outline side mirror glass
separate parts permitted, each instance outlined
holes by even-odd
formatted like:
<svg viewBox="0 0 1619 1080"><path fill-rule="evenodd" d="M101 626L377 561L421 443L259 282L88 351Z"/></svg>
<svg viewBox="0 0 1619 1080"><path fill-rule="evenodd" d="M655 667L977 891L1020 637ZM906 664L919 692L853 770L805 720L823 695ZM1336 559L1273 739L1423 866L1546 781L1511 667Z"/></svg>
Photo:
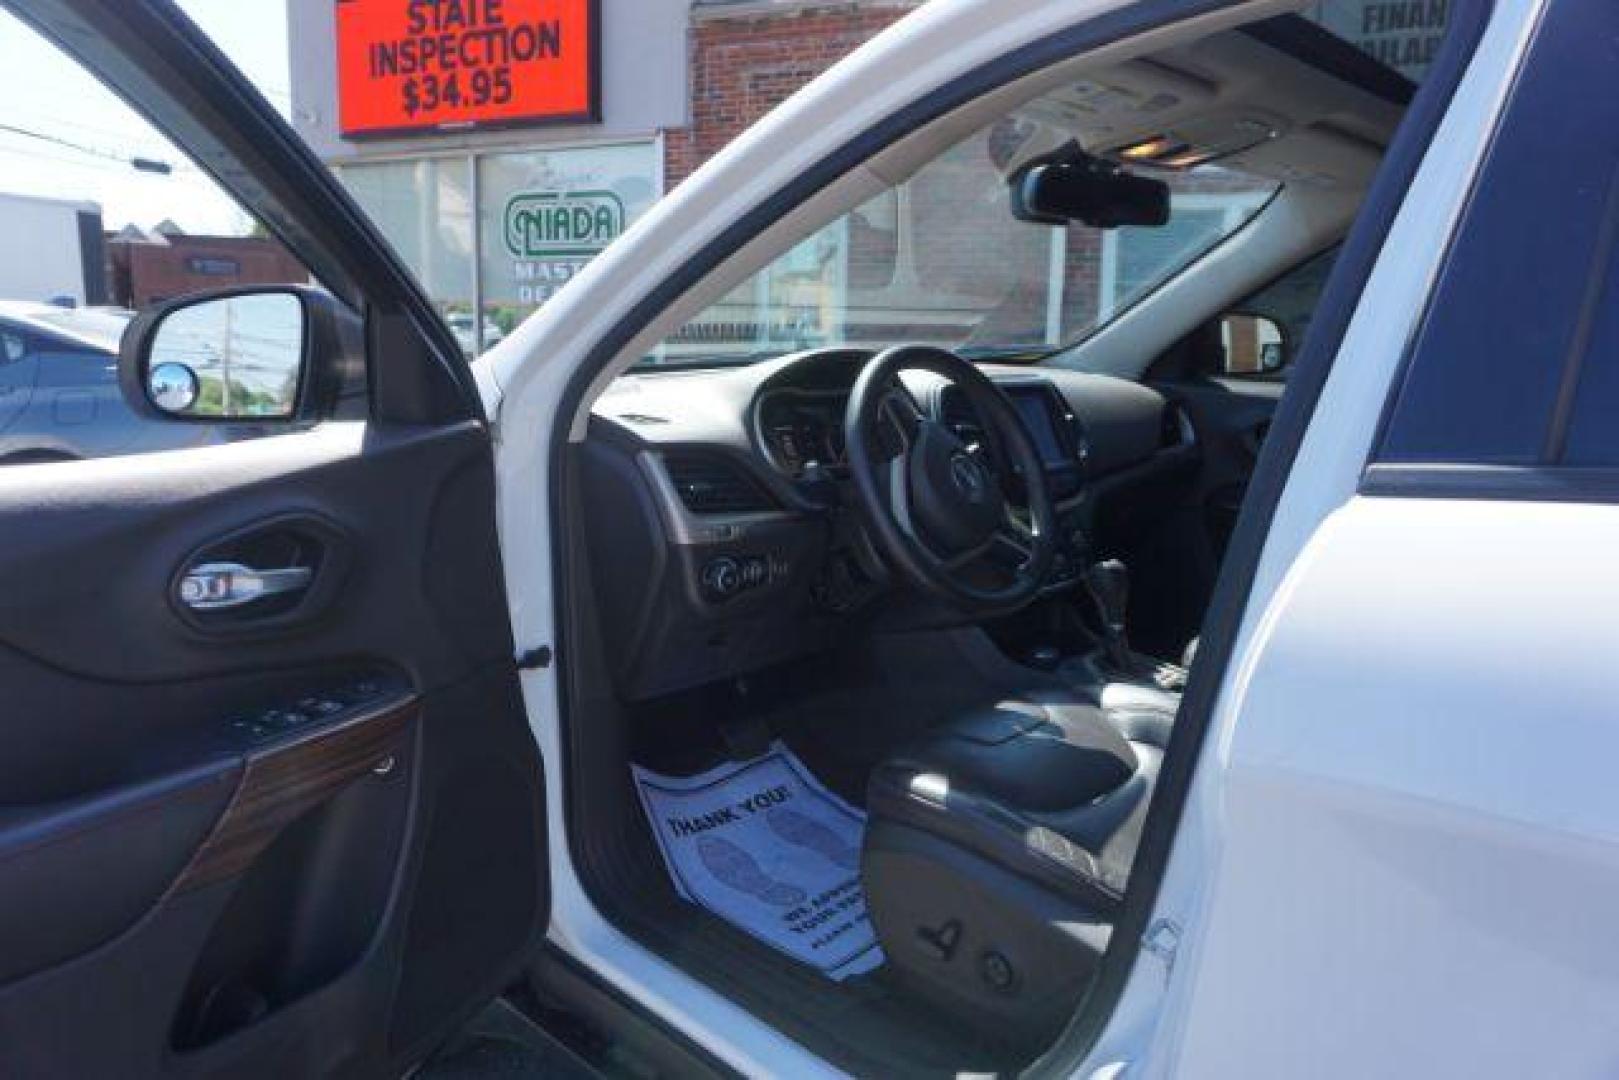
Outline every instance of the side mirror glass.
<svg viewBox="0 0 1619 1080"><path fill-rule="evenodd" d="M1287 342L1283 329L1276 321L1265 316L1234 312L1223 315L1220 320L1220 335L1223 354L1223 373L1230 375L1270 375L1280 372L1289 361Z"/></svg>
<svg viewBox="0 0 1619 1080"><path fill-rule="evenodd" d="M148 391L151 401L160 409L171 414L183 414L195 404L199 390L199 381L192 368L184 364L172 361L158 364L151 368L148 377Z"/></svg>
<svg viewBox="0 0 1619 1080"><path fill-rule="evenodd" d="M144 389L149 402L161 413L185 418L220 421L286 419L294 415L303 378L308 328L304 303L291 291L259 291L201 298L164 311L150 329L144 358Z"/></svg>

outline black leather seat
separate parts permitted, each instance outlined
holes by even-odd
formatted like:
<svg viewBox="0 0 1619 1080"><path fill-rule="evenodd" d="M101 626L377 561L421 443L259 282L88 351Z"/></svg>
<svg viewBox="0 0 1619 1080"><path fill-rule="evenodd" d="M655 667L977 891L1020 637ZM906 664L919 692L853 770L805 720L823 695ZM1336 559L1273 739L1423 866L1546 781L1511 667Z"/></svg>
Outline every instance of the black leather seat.
<svg viewBox="0 0 1619 1080"><path fill-rule="evenodd" d="M981 1020L987 1012L1002 1033L1041 1037L1070 1012L1103 948L1124 889L1162 754L1163 718L1142 713L1110 718L1099 706L1051 694L1044 700L1010 701L951 723L890 758L875 770L868 788L869 821L863 867L868 908L894 970L941 1004Z"/></svg>

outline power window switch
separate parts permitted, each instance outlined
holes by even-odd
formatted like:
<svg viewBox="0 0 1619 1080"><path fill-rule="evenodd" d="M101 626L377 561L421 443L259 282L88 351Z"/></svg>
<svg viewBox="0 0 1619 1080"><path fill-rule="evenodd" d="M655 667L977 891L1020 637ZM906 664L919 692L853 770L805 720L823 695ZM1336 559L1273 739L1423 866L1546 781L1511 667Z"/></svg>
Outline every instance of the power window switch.
<svg viewBox="0 0 1619 1080"><path fill-rule="evenodd" d="M262 722L267 726L273 729L290 729L306 723L309 719L307 715L299 711L286 709L269 709L262 714Z"/></svg>
<svg viewBox="0 0 1619 1080"><path fill-rule="evenodd" d="M239 736L257 741L266 737L271 732L258 718L238 718L229 722L230 729Z"/></svg>

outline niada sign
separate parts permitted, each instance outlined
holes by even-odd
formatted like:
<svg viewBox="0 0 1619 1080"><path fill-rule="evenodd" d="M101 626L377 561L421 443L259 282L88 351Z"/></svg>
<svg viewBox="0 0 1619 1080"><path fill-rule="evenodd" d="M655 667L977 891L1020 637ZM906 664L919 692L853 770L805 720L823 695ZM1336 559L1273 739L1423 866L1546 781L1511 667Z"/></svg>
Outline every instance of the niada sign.
<svg viewBox="0 0 1619 1080"><path fill-rule="evenodd" d="M521 259L588 258L598 254L623 233L626 222L624 202L614 193L604 189L564 192L522 192L511 197L507 202L504 215L505 246L511 255Z"/></svg>

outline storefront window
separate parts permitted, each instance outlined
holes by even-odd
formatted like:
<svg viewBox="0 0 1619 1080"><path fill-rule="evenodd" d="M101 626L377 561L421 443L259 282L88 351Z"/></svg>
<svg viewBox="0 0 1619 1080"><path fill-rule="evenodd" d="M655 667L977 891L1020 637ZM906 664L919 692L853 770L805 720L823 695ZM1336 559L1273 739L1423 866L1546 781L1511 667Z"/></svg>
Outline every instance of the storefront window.
<svg viewBox="0 0 1619 1080"><path fill-rule="evenodd" d="M474 299L473 209L470 164L464 156L344 165L338 174L365 211L371 216L431 297L450 320L466 353L474 352L474 338L456 323L464 321L469 328Z"/></svg>
<svg viewBox="0 0 1619 1080"><path fill-rule="evenodd" d="M434 157L339 166L338 173L364 209L374 219L445 316L464 352L471 357L497 344L650 207L659 195L658 144L643 141L599 146Z"/></svg>
<svg viewBox="0 0 1619 1080"><path fill-rule="evenodd" d="M481 155L478 161L480 253L479 281L484 317L484 347L491 346L549 298L651 206L658 196L658 154L654 142Z"/></svg>
<svg viewBox="0 0 1619 1080"><path fill-rule="evenodd" d="M1414 81L1421 81L1432 64L1448 22L1450 0L1314 0L1301 13Z"/></svg>

